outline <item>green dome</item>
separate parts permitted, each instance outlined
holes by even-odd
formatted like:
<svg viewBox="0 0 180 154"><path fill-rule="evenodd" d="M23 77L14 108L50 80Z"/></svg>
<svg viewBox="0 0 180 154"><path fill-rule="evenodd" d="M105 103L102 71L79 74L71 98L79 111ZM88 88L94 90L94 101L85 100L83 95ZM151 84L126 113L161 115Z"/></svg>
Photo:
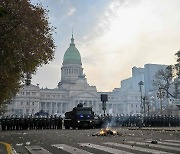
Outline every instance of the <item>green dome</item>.
<svg viewBox="0 0 180 154"><path fill-rule="evenodd" d="M81 56L77 48L75 47L73 35L72 34L71 43L69 47L66 51L64 55L63 62L64 63L80 63L81 65Z"/></svg>

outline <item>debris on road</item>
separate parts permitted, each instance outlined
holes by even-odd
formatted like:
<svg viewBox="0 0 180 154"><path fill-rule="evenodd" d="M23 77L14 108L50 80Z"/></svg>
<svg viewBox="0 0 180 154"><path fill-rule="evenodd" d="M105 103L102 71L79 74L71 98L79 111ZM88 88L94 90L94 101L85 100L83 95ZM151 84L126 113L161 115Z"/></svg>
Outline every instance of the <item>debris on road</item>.
<svg viewBox="0 0 180 154"><path fill-rule="evenodd" d="M30 142L26 142L26 145L30 145Z"/></svg>
<svg viewBox="0 0 180 154"><path fill-rule="evenodd" d="M123 135L118 132L118 131L110 129L111 128L105 128L107 129L102 129L98 132L94 134L91 135L94 136L107 136L114 135L112 136L119 135Z"/></svg>
<svg viewBox="0 0 180 154"><path fill-rule="evenodd" d="M151 144L157 144L158 143L157 140L153 140L152 142L151 140Z"/></svg>
<svg viewBox="0 0 180 154"><path fill-rule="evenodd" d="M22 143L17 143L16 146L22 146L24 144Z"/></svg>

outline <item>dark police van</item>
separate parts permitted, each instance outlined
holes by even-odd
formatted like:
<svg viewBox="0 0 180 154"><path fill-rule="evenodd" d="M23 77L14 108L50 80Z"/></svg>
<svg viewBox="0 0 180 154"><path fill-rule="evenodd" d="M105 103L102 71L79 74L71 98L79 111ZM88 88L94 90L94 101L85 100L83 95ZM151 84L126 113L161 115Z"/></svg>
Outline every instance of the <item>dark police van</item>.
<svg viewBox="0 0 180 154"><path fill-rule="evenodd" d="M72 111L68 112L65 113L65 117L64 122L65 129L74 128L72 129L79 128L77 129L84 128L93 128L94 118L94 112L93 112L91 107L83 107L83 105L79 105L76 107L74 107Z"/></svg>

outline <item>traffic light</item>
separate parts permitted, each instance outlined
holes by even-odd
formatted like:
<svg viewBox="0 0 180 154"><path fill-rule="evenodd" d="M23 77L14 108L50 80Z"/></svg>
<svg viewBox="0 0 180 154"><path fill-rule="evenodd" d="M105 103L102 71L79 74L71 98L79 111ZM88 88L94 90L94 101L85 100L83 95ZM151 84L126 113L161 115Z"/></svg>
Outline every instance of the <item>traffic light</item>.
<svg viewBox="0 0 180 154"><path fill-rule="evenodd" d="M106 94L101 94L101 101L103 102L107 102L108 100L108 95Z"/></svg>

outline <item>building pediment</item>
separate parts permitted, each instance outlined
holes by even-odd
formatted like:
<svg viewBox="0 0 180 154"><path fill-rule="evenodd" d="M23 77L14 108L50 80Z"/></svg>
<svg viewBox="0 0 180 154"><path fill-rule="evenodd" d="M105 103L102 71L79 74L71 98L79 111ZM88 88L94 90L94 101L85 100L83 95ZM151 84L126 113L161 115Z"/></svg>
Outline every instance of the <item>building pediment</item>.
<svg viewBox="0 0 180 154"><path fill-rule="evenodd" d="M83 92L79 93L77 95L77 93L71 96L71 98L75 97L84 98L92 98L93 97L98 98L98 95L94 93L88 92Z"/></svg>

